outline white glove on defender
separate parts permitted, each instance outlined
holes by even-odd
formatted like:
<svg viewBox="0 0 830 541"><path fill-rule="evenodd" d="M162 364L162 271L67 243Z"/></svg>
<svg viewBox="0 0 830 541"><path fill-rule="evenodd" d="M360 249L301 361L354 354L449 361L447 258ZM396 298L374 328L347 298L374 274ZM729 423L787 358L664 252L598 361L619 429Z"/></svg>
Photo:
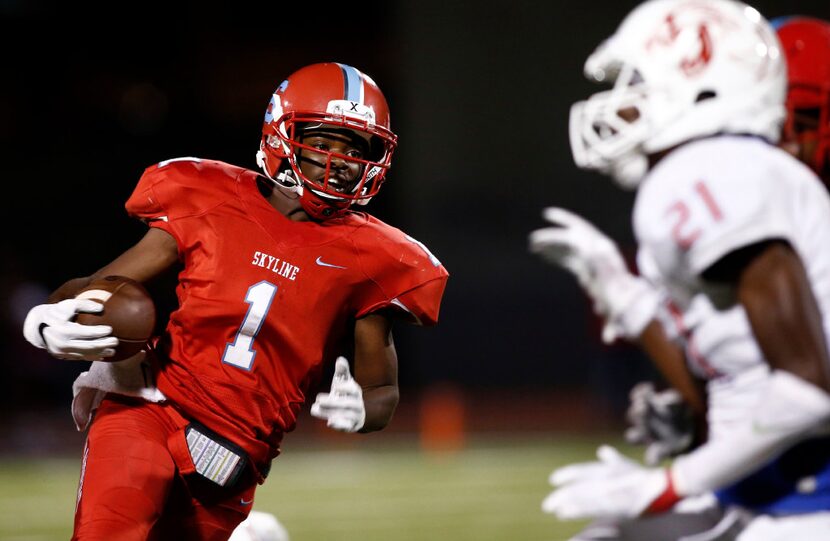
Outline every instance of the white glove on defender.
<svg viewBox="0 0 830 541"><path fill-rule="evenodd" d="M67 299L54 304L43 304L33 307L28 313L24 323L23 333L26 340L36 347L48 350L50 354L58 358L72 360L97 360L114 355L119 340L111 335L112 327L105 325L92 326L75 323L72 319L79 313L97 313L103 310L103 304L90 299Z"/></svg>
<svg viewBox="0 0 830 541"><path fill-rule="evenodd" d="M327 420L327 426L335 430L346 432L356 432L362 428L365 422L366 413L362 395L362 388L351 376L347 359L341 355L336 361L330 392L318 394L314 403L311 408L311 414L315 417Z"/></svg>
<svg viewBox="0 0 830 541"><path fill-rule="evenodd" d="M655 289L644 280L629 271L615 243L586 220L562 208L550 207L544 210L544 218L555 226L536 230L530 233L530 251L539 255L548 262L563 267L573 273L593 302L595 311L606 320L602 335L603 342L610 343L619 338L636 339L656 313L659 302L659 296Z"/></svg>
<svg viewBox="0 0 830 541"><path fill-rule="evenodd" d="M569 520L591 518L635 518L650 510L662 511L679 501L669 482L667 470L646 468L622 455L612 447L604 445L597 450L599 461L569 465L555 470L550 477L550 484L557 487L542 503L542 511L553 514L562 520Z"/></svg>
<svg viewBox="0 0 830 541"><path fill-rule="evenodd" d="M244 520L236 527L228 541L289 541L289 535L286 529L274 515L262 511L252 510L246 519Z"/></svg>

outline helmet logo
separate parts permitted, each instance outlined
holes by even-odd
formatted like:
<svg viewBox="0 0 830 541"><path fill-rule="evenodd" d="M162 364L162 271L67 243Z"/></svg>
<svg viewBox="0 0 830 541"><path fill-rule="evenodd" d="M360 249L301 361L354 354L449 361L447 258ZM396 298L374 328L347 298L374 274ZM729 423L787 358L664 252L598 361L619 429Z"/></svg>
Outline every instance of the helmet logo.
<svg viewBox="0 0 830 541"><path fill-rule="evenodd" d="M646 44L646 49L650 50L655 46L660 46L667 47L673 44L680 33L680 30L677 26L674 19L674 15L670 13L665 18L662 25L658 30L656 34L650 37Z"/></svg>
<svg viewBox="0 0 830 541"><path fill-rule="evenodd" d="M679 67L686 77L693 77L705 70L712 58L712 42L707 20L697 22L696 38L699 46L697 52L683 58L679 62ZM668 48L675 45L683 32L676 20L674 13L668 13L657 33L646 42L646 47L649 51L656 46ZM703 13L704 17L711 18L711 22L724 22L713 13Z"/></svg>
<svg viewBox="0 0 830 541"><path fill-rule="evenodd" d="M698 37L700 41L700 51L697 57L683 59L680 64L681 68L687 77L691 77L697 74L706 67L711 59L712 51L712 44L706 24L704 23L698 27Z"/></svg>
<svg viewBox="0 0 830 541"><path fill-rule="evenodd" d="M264 122L269 125L274 119L282 116L283 112L281 104L280 96L275 92L272 96L265 113ZM283 84L287 86L287 80Z"/></svg>

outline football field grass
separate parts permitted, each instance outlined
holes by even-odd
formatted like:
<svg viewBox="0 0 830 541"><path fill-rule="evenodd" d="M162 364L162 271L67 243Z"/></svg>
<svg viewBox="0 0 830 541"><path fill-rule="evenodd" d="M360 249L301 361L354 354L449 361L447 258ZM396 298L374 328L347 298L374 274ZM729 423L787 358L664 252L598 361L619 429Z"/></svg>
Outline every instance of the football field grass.
<svg viewBox="0 0 830 541"><path fill-rule="evenodd" d="M277 459L267 482L258 489L254 508L274 513L287 528L292 541L410 541L419 540L486 541L491 540L564 541L584 524L579 522L562 523L540 511L540 502L549 491L547 476L555 466L591 458L600 438L553 436L544 438L471 440L464 450L453 453L423 453L414 439L364 449L328 449L318 446L291 446ZM45 459L6 458L0 461L0 541L42 541L69 540L79 463L77 458Z"/></svg>

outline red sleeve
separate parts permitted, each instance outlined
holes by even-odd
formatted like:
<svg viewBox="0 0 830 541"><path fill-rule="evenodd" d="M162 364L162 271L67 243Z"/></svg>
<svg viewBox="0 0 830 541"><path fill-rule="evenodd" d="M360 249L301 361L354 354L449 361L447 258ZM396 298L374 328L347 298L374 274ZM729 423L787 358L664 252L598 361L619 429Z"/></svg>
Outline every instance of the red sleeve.
<svg viewBox="0 0 830 541"><path fill-rule="evenodd" d="M416 324L426 326L437 325L441 301L446 284L448 275L443 276L436 278L422 285L398 295L391 303L411 316Z"/></svg>
<svg viewBox="0 0 830 541"><path fill-rule="evenodd" d="M363 270L370 279L372 287L366 288L358 298L357 318L379 310L389 308L399 311L415 324L427 326L437 324L441 301L449 274L440 262L422 243L379 221L373 221L366 229L358 244L364 247L357 246Z"/></svg>
<svg viewBox="0 0 830 541"><path fill-rule="evenodd" d="M139 180L132 194L125 204L126 210L130 216L140 219L153 227L157 227L166 231L181 241L176 224L180 219L201 214L225 201L228 197L232 197L234 183L241 170L232 166L218 162L196 158L178 158L161 162L146 169Z"/></svg>

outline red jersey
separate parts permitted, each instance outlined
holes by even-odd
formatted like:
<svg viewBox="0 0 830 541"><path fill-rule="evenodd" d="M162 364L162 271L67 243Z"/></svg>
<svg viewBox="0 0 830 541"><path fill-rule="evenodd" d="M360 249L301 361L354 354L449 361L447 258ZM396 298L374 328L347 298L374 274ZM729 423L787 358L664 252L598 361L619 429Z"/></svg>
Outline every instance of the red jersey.
<svg viewBox="0 0 830 541"><path fill-rule="evenodd" d="M159 163L146 169L126 205L127 213L171 234L176 239L183 266L177 289L179 308L171 314L160 348L159 389L185 413L245 448L258 465L278 454L283 433L292 429L309 388L317 383L325 362L332 362L353 340L354 320L382 308L393 307L406 312L416 324L435 325L448 273L424 245L372 216L357 211L321 223L292 221L273 208L258 190L256 172L216 161L184 158Z"/></svg>

